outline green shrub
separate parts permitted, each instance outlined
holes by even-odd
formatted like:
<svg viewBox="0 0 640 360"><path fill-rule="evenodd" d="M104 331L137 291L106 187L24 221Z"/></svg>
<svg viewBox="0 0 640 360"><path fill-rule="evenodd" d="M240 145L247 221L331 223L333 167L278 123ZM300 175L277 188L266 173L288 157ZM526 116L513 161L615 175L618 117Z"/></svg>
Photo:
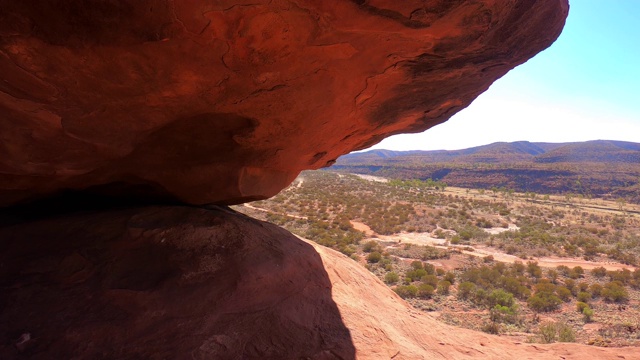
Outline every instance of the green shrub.
<svg viewBox="0 0 640 360"><path fill-rule="evenodd" d="M370 253L369 254L367 257L367 261L370 263L377 263L382 259L382 255L379 252L375 251Z"/></svg>
<svg viewBox="0 0 640 360"><path fill-rule="evenodd" d="M590 283L582 281L584 282L580 282L577 286L577 292L587 292L589 288L589 284Z"/></svg>
<svg viewBox="0 0 640 360"><path fill-rule="evenodd" d="M565 279L564 282L564 286L568 289L573 292L573 291L576 286L575 280L571 279Z"/></svg>
<svg viewBox="0 0 640 360"><path fill-rule="evenodd" d="M500 328L499 324L498 324L494 322L489 322L482 326L482 331L487 333L496 335L499 334L499 330Z"/></svg>
<svg viewBox="0 0 640 360"><path fill-rule="evenodd" d="M497 289L490 292L487 298L488 305L491 307L498 305L506 307L510 307L514 305L514 298L512 294L502 289Z"/></svg>
<svg viewBox="0 0 640 360"><path fill-rule="evenodd" d="M399 280L399 275L395 272L390 272L385 275L385 283L390 284L394 284L398 282Z"/></svg>
<svg viewBox="0 0 640 360"><path fill-rule="evenodd" d="M406 277L408 277L412 279L412 281L417 281L421 279L422 277L427 276L427 272L423 269L422 268L420 269L408 271L406 274Z"/></svg>
<svg viewBox="0 0 640 360"><path fill-rule="evenodd" d="M389 263L388 265L385 260L385 271L390 272L388 271L393 271L393 266ZM384 259L387 260L389 259Z"/></svg>
<svg viewBox="0 0 640 360"><path fill-rule="evenodd" d="M477 288L476 293L475 291L474 302L477 304L484 304L486 301L488 295L487 291L481 288Z"/></svg>
<svg viewBox="0 0 640 360"><path fill-rule="evenodd" d="M593 298L596 298L600 296L603 289L602 285L595 283L589 286L590 293L591 293Z"/></svg>
<svg viewBox="0 0 640 360"><path fill-rule="evenodd" d="M605 285L601 293L602 297L609 301L616 302L622 302L627 300L629 296L628 291L624 287L619 281L613 281L606 284Z"/></svg>
<svg viewBox="0 0 640 360"><path fill-rule="evenodd" d="M448 295L450 291L451 284L450 282L446 280L443 280L438 283L438 294L444 295Z"/></svg>
<svg viewBox="0 0 640 360"><path fill-rule="evenodd" d="M476 285L470 282L466 281L461 283L458 286L458 297L465 300L470 299L474 293L476 288Z"/></svg>
<svg viewBox="0 0 640 360"><path fill-rule="evenodd" d="M438 280L437 276L433 275L426 275L421 278L421 282L428 284L434 287L434 289L437 285L439 280Z"/></svg>
<svg viewBox="0 0 640 360"><path fill-rule="evenodd" d="M542 276L542 270L538 264L538 263L533 261L529 261L528 263L527 261L527 271L530 275L531 277L536 278L541 278Z"/></svg>
<svg viewBox="0 0 640 360"><path fill-rule="evenodd" d="M591 274L596 277L599 278L601 278L607 275L607 269L601 266L602 267L597 267L591 270Z"/></svg>
<svg viewBox="0 0 640 360"><path fill-rule="evenodd" d="M397 286L394 290L400 297L405 298L411 298L416 297L417 293L418 293L418 289L416 286L412 285L399 285L401 286Z"/></svg>
<svg viewBox="0 0 640 360"><path fill-rule="evenodd" d="M570 271L568 275L571 279L577 279L583 276L584 272L583 268L579 266L577 266L570 270Z"/></svg>
<svg viewBox="0 0 640 360"><path fill-rule="evenodd" d="M448 272L444 275L443 279L447 281L451 284L454 284L455 282L455 274L451 272Z"/></svg>
<svg viewBox="0 0 640 360"><path fill-rule="evenodd" d="M423 267L426 272L430 275L434 275L435 273L435 266L429 263L423 263Z"/></svg>
<svg viewBox="0 0 640 360"><path fill-rule="evenodd" d="M557 271L564 276L569 276L570 269L568 266L562 265L560 265L556 267L556 269Z"/></svg>
<svg viewBox="0 0 640 360"><path fill-rule="evenodd" d="M591 300L591 293L583 291L580 291L577 296L577 300L580 302L586 303L590 301L588 300Z"/></svg>
<svg viewBox="0 0 640 360"><path fill-rule="evenodd" d="M507 306L495 305L490 311L490 319L494 322L515 324L519 323L518 313L518 309L517 304L515 304L509 307Z"/></svg>
<svg viewBox="0 0 640 360"><path fill-rule="evenodd" d="M574 330L570 326L565 323L553 323L550 322L542 324L539 328L539 331L541 342L546 343L551 343L556 341L563 342L575 342L575 334Z"/></svg>
<svg viewBox="0 0 640 360"><path fill-rule="evenodd" d="M578 301L576 304L576 310L581 313L582 313L583 309L589 307L587 306L589 305L584 302Z"/></svg>
<svg viewBox="0 0 640 360"><path fill-rule="evenodd" d="M562 302L562 300L556 296L551 293L545 292L537 292L527 300L528 306L533 310L537 312L546 312L551 311L557 309Z"/></svg>
<svg viewBox="0 0 640 360"><path fill-rule="evenodd" d="M526 267L521 261L517 260L512 264L512 270L513 270L515 274L519 274L520 275L524 274Z"/></svg>
<svg viewBox="0 0 640 360"><path fill-rule="evenodd" d="M374 240L370 240L372 241L369 241L363 245L363 251L368 253L372 252L377 249L379 243Z"/></svg>
<svg viewBox="0 0 640 360"><path fill-rule="evenodd" d="M626 269L621 269L623 270L611 271L607 273L610 279L610 281L617 281L623 284L628 284L631 280L633 276L630 270Z"/></svg>
<svg viewBox="0 0 640 360"><path fill-rule="evenodd" d="M572 297L572 293L570 290L563 286L558 286L556 289L556 294L562 301L566 302L570 301Z"/></svg>
<svg viewBox="0 0 640 360"><path fill-rule="evenodd" d="M589 321L590 323L595 312L588 306L586 306L582 311L584 321L588 323Z"/></svg>
<svg viewBox="0 0 640 360"><path fill-rule="evenodd" d="M434 287L429 284L428 284L423 283L418 286L417 295L419 297L423 299L428 299L432 297L434 295L435 291Z"/></svg>
<svg viewBox="0 0 640 360"><path fill-rule="evenodd" d="M541 324L539 328L539 332L541 340L541 342L546 343L551 343L555 342L557 334L556 324L554 323L549 322L547 323Z"/></svg>
<svg viewBox="0 0 640 360"><path fill-rule="evenodd" d="M558 341L561 342L574 342L576 341L574 329L568 325L564 323L559 323L558 325L557 323Z"/></svg>
<svg viewBox="0 0 640 360"><path fill-rule="evenodd" d="M338 250L342 253L347 256L349 256L353 255L356 251L352 246L340 246Z"/></svg>
<svg viewBox="0 0 640 360"><path fill-rule="evenodd" d="M640 284L640 268L637 268L633 273L633 278L636 284Z"/></svg>

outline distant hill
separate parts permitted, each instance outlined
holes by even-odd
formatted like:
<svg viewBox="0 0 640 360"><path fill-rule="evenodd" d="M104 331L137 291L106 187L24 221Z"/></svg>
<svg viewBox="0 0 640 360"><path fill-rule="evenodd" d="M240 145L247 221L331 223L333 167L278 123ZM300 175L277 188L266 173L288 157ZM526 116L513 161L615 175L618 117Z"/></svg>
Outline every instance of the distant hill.
<svg viewBox="0 0 640 360"><path fill-rule="evenodd" d="M461 150L409 151L374 150L365 152L348 154L339 158L331 170L368 174L393 178L411 178L440 180L454 186L482 188L502 187L520 191L532 191L540 193L565 193L569 192L586 196L621 197L633 202L640 203L640 143L606 140L565 143L539 143L523 141L507 143L501 142Z"/></svg>

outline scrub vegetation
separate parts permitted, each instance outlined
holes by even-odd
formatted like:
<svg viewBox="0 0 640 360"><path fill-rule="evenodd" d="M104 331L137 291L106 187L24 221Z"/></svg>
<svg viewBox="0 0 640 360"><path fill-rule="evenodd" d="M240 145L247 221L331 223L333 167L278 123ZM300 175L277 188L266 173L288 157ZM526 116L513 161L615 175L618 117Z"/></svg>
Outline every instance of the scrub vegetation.
<svg viewBox="0 0 640 360"><path fill-rule="evenodd" d="M339 251L364 265L399 295L420 310L432 312L443 322L532 342L572 341L602 346L640 345L640 271L636 267L640 261L640 206L601 199L578 198L564 194L552 195L516 192L502 188L487 190L448 187L444 182L428 180L392 180L327 171L305 172L288 188L273 198L234 208L238 210L279 225L302 237Z"/></svg>

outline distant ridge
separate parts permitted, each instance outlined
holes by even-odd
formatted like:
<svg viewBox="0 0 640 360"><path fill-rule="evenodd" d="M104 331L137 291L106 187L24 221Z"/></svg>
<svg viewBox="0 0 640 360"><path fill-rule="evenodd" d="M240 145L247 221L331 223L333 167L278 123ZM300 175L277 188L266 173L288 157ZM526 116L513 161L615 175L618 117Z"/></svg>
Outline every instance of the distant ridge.
<svg viewBox="0 0 640 360"><path fill-rule="evenodd" d="M455 186L484 188L504 187L519 191L533 191L543 193L554 193L571 192L587 196L622 197L634 202L640 202L640 143L610 140L595 140L586 142L548 143L522 141L514 142L499 142L460 150L410 151L375 150L344 155L329 169L396 178L430 178L443 181Z"/></svg>
<svg viewBox="0 0 640 360"><path fill-rule="evenodd" d="M387 159L395 162L402 162L419 160L428 163L448 162L467 163L494 163L520 161L527 160L545 163L568 162L599 162L612 161L620 163L640 163L640 143L606 140L594 140L585 142L557 143L540 143L524 141L512 142L500 142L459 150L437 150L429 151L415 150L409 151L373 150L365 152L348 154L339 158L336 165L344 165Z"/></svg>

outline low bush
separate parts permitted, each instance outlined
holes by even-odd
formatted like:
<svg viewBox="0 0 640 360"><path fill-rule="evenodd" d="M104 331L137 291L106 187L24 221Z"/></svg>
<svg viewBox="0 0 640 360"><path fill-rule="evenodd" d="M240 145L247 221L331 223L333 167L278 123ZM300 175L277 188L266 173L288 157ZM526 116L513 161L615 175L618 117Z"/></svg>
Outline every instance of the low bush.
<svg viewBox="0 0 640 360"><path fill-rule="evenodd" d="M554 323L548 322L540 325L539 329L539 333L541 342L546 343L551 343L556 341L561 342L575 342L575 334L574 330L570 326L565 323Z"/></svg>
<svg viewBox="0 0 640 360"><path fill-rule="evenodd" d="M450 291L451 284L450 282L446 280L443 280L438 283L438 294L443 295L448 295Z"/></svg>
<svg viewBox="0 0 640 360"><path fill-rule="evenodd" d="M606 284L601 292L602 297L608 301L615 302L621 302L626 301L629 297L628 291L625 288L619 281L613 281Z"/></svg>
<svg viewBox="0 0 640 360"><path fill-rule="evenodd" d="M589 321L590 323L595 312L588 306L586 306L582 311L584 321L588 323Z"/></svg>
<svg viewBox="0 0 640 360"><path fill-rule="evenodd" d="M416 297L418 292L418 288L416 286L412 285L399 285L401 286L397 286L394 290L400 297L405 298L411 298Z"/></svg>
<svg viewBox="0 0 640 360"><path fill-rule="evenodd" d="M463 282L458 285L458 292L457 294L459 298L466 300L470 299L474 294L476 289L476 285L470 282L466 281L467 282Z"/></svg>
<svg viewBox="0 0 640 360"><path fill-rule="evenodd" d="M378 246L378 242L374 241L376 240L372 240L370 241L369 241L363 245L363 251L369 253L370 253L376 250Z"/></svg>
<svg viewBox="0 0 640 360"><path fill-rule="evenodd" d="M385 283L390 284L394 284L398 282L399 280L399 275L395 272L390 272L385 275Z"/></svg>
<svg viewBox="0 0 640 360"><path fill-rule="evenodd" d="M489 322L484 325L483 324L482 330L483 332L496 335L499 334L499 330L500 328L499 324L498 324L494 322Z"/></svg>
<svg viewBox="0 0 640 360"><path fill-rule="evenodd" d="M607 271L606 268L602 267L597 267L591 270L591 274L596 277L599 278L605 277L607 275Z"/></svg>
<svg viewBox="0 0 640 360"><path fill-rule="evenodd" d="M578 301L576 304L576 310L580 313L582 313L583 309L589 307L587 306L589 305L584 302Z"/></svg>
<svg viewBox="0 0 640 360"><path fill-rule="evenodd" d="M376 251L369 253L369 255L367 257L367 261L370 263L378 263L382 258L382 254Z"/></svg>
<svg viewBox="0 0 640 360"><path fill-rule="evenodd" d="M423 299L429 299L434 295L435 291L434 287L429 284L427 284L423 283L423 284L418 285L417 296Z"/></svg>
<svg viewBox="0 0 640 360"><path fill-rule="evenodd" d="M591 293L583 291L580 291L577 296L577 300L580 302L586 303L590 301L591 299Z"/></svg>

